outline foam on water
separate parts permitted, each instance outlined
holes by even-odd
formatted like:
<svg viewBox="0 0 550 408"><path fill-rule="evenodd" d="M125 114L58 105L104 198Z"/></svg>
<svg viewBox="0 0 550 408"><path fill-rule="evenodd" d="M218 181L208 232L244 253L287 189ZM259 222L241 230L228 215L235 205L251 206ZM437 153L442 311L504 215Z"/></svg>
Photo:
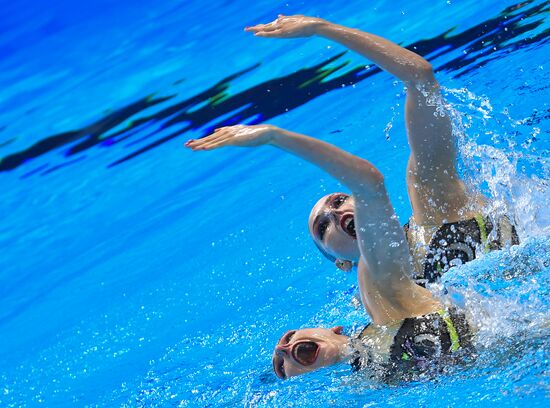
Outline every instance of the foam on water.
<svg viewBox="0 0 550 408"><path fill-rule="evenodd" d="M511 117L508 108L495 115L490 99L486 96L478 96L465 88L461 89L446 89L446 96L452 103L453 129L459 141L461 168L467 182L473 190L480 190L490 198L487 212L495 218L504 214L509 215L517 227L520 237L544 236L550 232L550 188L547 177L550 173L550 160L544 151L537 151L534 142L541 130L531 125L532 117L516 120ZM517 143L522 138L528 137L525 143Z"/></svg>

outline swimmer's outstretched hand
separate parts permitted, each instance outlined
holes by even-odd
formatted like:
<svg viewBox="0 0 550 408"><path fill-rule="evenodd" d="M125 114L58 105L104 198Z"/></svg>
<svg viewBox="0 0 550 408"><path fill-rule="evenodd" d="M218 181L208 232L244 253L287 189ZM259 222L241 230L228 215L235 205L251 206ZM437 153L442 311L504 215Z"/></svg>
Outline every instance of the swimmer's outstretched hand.
<svg viewBox="0 0 550 408"><path fill-rule="evenodd" d="M185 143L185 146L194 150L211 150L226 146L250 147L254 147L270 143L273 139L273 137L280 129L274 126L268 125L254 125L252 126L240 125L224 127L215 130L214 133L204 138L196 140L190 140Z"/></svg>
<svg viewBox="0 0 550 408"><path fill-rule="evenodd" d="M325 20L318 18L301 15L287 16L280 14L277 19L270 23L266 24L259 24L255 26L245 28L245 31L253 32L257 36L263 37L284 38L290 38L309 37L316 33L316 28L326 22Z"/></svg>

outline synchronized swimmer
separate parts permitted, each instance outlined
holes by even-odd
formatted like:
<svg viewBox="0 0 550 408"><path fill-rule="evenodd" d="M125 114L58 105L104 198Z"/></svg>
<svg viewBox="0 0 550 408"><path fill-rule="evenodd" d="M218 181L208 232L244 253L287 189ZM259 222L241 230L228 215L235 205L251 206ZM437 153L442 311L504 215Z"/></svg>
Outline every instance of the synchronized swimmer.
<svg viewBox="0 0 550 408"><path fill-rule="evenodd" d="M431 65L420 56L381 37L312 17L280 15L274 22L245 28L259 37L276 38L296 38L316 35L335 41L364 56L403 82L406 89L406 125L410 153L406 176L408 194L412 208L412 217L404 227L400 225L388 196L381 172L370 162L317 139L265 124L253 126L240 125L216 129L213 134L199 140L190 140L185 145L195 151L216 149L227 146L252 147L271 145L318 166L347 187L352 194L334 193L321 198L314 206L309 217L309 231L318 249L339 268L348 271L356 264L361 300L373 323L352 337L342 335L342 327L290 330L282 336L274 350L273 369L281 379L305 373L343 361L349 361L355 369L370 367L389 372L400 370L413 373L432 362L448 361L461 350L469 350L474 332L463 311L451 305L443 305L424 285L437 280L450 268L473 259L480 253L519 242L514 227L505 216L493 223L484 212L486 198L467 189L456 168L457 147L448 113Z"/></svg>

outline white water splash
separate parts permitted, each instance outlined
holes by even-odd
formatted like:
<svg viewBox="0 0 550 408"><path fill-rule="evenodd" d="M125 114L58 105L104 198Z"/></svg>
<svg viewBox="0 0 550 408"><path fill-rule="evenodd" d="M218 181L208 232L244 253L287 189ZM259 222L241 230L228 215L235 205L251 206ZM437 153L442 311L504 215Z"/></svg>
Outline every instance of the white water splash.
<svg viewBox="0 0 550 408"><path fill-rule="evenodd" d="M534 338L549 332L550 324L548 299L550 283L550 239L539 237L528 239L520 245L501 251L492 252L457 268L452 269L444 275L441 287L445 287L453 303L463 305L469 316L469 321L477 327L476 345L487 348L506 339L525 338Z"/></svg>
<svg viewBox="0 0 550 408"><path fill-rule="evenodd" d="M445 96L452 104L451 114L453 123L453 131L458 138L460 167L468 186L475 190L481 190L491 199L487 211L495 217L506 214L515 221L520 238L550 234L550 190L547 179L550 172L550 162L543 152L537 152L535 144L541 129L531 126L530 118L515 120L508 109L496 114L488 97L476 95L465 88L445 90ZM518 139L528 134L526 142L518 143Z"/></svg>

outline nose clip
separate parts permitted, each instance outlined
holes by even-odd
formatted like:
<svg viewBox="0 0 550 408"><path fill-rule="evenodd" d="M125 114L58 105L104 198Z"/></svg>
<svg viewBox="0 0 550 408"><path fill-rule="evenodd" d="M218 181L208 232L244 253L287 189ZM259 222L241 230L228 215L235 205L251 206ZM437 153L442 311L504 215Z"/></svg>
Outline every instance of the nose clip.
<svg viewBox="0 0 550 408"><path fill-rule="evenodd" d="M335 224L339 225L340 223L341 211L340 213L338 209L332 209L329 214L329 216L333 221Z"/></svg>
<svg viewBox="0 0 550 408"><path fill-rule="evenodd" d="M276 345L275 349L275 353L277 356L284 357L288 352L287 350L288 346L289 345Z"/></svg>

